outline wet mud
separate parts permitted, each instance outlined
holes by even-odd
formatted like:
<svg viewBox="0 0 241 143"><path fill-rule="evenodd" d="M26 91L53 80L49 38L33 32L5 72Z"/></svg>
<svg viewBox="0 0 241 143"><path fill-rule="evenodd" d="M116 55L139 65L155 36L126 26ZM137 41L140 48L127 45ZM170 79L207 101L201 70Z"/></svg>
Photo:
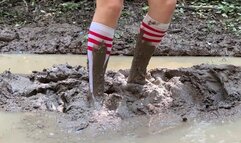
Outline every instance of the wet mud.
<svg viewBox="0 0 241 143"><path fill-rule="evenodd" d="M32 9L33 12L24 13L22 19L26 24L15 27L14 23L18 23L17 19L7 17L0 25L0 53L25 53L48 54L64 54L68 53L77 54L86 54L86 39L88 32L88 27L92 18L94 10L94 5L93 1L84 1L85 4L81 4L78 10L72 11L65 11L61 13L61 15L50 10L53 7L59 6L50 2L50 7L40 3L41 10L45 12L35 12L37 9ZM182 13L176 12L168 32L162 42L156 50L154 54L156 56L236 56L241 57L241 38L228 30L220 20L220 16L215 16L215 12L209 12L203 17L198 17L198 14L192 14L192 11L186 11ZM146 12L141 9L146 5L142 2L126 1L124 9L118 24L118 27L115 34L113 52L112 50L112 55L133 55L136 39L142 19ZM19 6L9 8L10 10L19 12ZM22 2L22 8L25 9L25 4Z"/></svg>
<svg viewBox="0 0 241 143"><path fill-rule="evenodd" d="M83 40L83 37L81 38L82 35L78 34L81 32L81 28L73 25L67 24L49 24L51 25L40 27L32 26L20 28L10 28L6 27L0 28L0 51L3 53L24 53L47 54L56 54L73 53L77 53L75 54L81 53L81 48L82 44L81 40Z"/></svg>
<svg viewBox="0 0 241 143"><path fill-rule="evenodd" d="M40 111L55 112L59 114L58 121L59 125L68 130L74 132L89 132L92 134L102 133L107 130L118 131L123 125L134 126L141 126L144 124L138 124L136 118L140 117L152 119L149 124L156 126L162 122L165 126L172 122L188 122L189 120L198 119L205 120L231 118L240 115L241 85L241 67L229 65L221 65L219 66L202 64L188 68L182 68L174 70L164 69L153 69L148 72L147 81L146 85L127 84L128 70L119 70L118 72L110 71L106 72L105 92L103 96L96 97L97 101L94 107L90 105L87 99L88 89L88 78L86 69L80 66L74 67L67 65L58 65L40 72L36 71L29 75L18 75L12 74L9 70L0 75L0 109L11 112L25 111L23 112L36 112ZM132 120L129 125L124 122L129 120Z"/></svg>
<svg viewBox="0 0 241 143"><path fill-rule="evenodd" d="M74 25L65 23L66 24L52 24L45 26L26 26L21 28L1 27L0 30L0 53L23 53L46 54L86 54L86 45L87 29L82 30L79 26ZM155 56L234 56L241 57L241 42L240 37L237 37L232 34L223 33L223 29L219 29L217 26L217 33L210 32L204 23L198 26L193 23L187 30L183 20L180 20L180 22L174 23L171 26L169 31L164 38L162 42L158 47L154 53ZM127 27L118 29L116 36L120 38L115 38L114 45L112 52L112 55L125 55L129 56L133 55L139 24L137 23L134 25L130 25ZM117 36L119 32L122 33L122 37ZM179 32L173 32L177 29L180 29ZM180 23L184 23L181 26Z"/></svg>

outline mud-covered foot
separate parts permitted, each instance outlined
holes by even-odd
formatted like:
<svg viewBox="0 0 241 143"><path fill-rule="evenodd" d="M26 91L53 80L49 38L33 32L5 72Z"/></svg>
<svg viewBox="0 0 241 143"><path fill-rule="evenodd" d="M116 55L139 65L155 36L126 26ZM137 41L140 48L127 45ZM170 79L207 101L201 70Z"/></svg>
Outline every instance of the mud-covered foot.
<svg viewBox="0 0 241 143"><path fill-rule="evenodd" d="M142 40L143 34L143 32L141 32L137 40L137 42L134 53L134 56L128 79L128 83L133 83L143 85L147 83L146 78L147 67L152 56L155 50L155 46L154 46L150 43Z"/></svg>
<svg viewBox="0 0 241 143"><path fill-rule="evenodd" d="M93 107L95 104L96 100L94 94L89 91L87 97L88 106L91 107Z"/></svg>
<svg viewBox="0 0 241 143"><path fill-rule="evenodd" d="M102 101L99 99L102 99L97 96L93 96L95 95L93 94L90 92L89 92L87 97L88 107L91 108L92 107L98 110L99 109L101 108Z"/></svg>
<svg viewBox="0 0 241 143"><path fill-rule="evenodd" d="M143 85L142 85L138 83L139 84L133 83L127 83L123 88L127 91L131 92L133 94L137 94L141 93L142 89L143 89Z"/></svg>
<svg viewBox="0 0 241 143"><path fill-rule="evenodd" d="M136 72L135 70L133 74L133 72L131 73L130 71L130 74L128 78L128 84L131 85L135 84L144 85L147 83L146 79L146 75L141 72L140 72L137 70Z"/></svg>

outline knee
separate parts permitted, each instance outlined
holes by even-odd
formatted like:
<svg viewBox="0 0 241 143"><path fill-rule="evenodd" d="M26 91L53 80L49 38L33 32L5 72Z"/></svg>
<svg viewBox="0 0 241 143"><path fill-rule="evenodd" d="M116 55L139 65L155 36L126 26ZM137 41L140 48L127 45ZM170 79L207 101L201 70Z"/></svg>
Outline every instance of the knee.
<svg viewBox="0 0 241 143"><path fill-rule="evenodd" d="M113 1L107 4L107 6L106 6L109 11L110 9L110 12L117 13L119 14L122 10L123 8L123 4L120 0L117 0Z"/></svg>
<svg viewBox="0 0 241 143"><path fill-rule="evenodd" d="M106 0L104 4L99 7L100 8L105 11L107 11L113 14L118 14L116 15L120 14L121 10L122 12L123 6L123 0Z"/></svg>
<svg viewBox="0 0 241 143"><path fill-rule="evenodd" d="M173 11L173 9L175 9L177 1L178 0L148 0L150 8L155 11Z"/></svg>
<svg viewBox="0 0 241 143"><path fill-rule="evenodd" d="M162 5L164 5L162 6L168 9L175 9L177 1L178 0L160 0Z"/></svg>

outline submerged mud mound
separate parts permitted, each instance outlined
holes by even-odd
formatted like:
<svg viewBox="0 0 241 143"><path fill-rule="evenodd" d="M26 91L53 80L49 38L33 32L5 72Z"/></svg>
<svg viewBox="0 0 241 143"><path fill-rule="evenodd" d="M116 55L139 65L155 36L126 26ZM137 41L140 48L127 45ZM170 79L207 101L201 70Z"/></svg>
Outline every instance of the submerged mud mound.
<svg viewBox="0 0 241 143"><path fill-rule="evenodd" d="M240 105L241 95L241 67L229 65L213 66L215 65L199 65L189 68L183 68L175 70L163 69L156 69L149 71L147 77L148 83L145 85L127 84L128 70L121 70L117 72L112 71L108 71L106 75L105 90L105 95L101 97L97 97L97 103L99 106L92 107L87 100L88 88L88 78L86 69L80 66L76 67L72 67L68 65L59 65L49 69L45 69L41 72L34 71L31 75L16 75L12 74L8 71L0 75L0 106L3 110L10 111L53 111L59 113L60 117L59 122L65 127L73 131L94 130L118 129L123 121L137 117L149 116L147 117L158 116L160 120L171 120L161 115L171 115L173 120L186 121L193 118L208 119L227 116L228 117L239 114L241 109Z"/></svg>

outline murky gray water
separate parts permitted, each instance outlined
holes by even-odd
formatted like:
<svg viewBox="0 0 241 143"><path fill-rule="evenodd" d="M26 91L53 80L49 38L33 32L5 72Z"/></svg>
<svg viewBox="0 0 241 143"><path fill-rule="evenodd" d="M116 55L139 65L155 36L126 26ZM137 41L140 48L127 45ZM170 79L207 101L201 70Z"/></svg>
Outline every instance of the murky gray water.
<svg viewBox="0 0 241 143"><path fill-rule="evenodd" d="M171 126L156 132L149 132L152 130L150 128L146 128L136 129L137 131L130 133L115 134L96 137L97 138L89 138L81 137L81 135L71 135L62 131L56 125L56 120L54 115L50 115L27 113L23 114L9 113L0 113L0 142L3 143L55 143L78 143L82 142L89 143L131 143L178 143L241 143L241 138L240 134L241 130L241 120L233 121L221 121L213 123L214 122L201 122L193 121L186 123L182 123L179 125ZM137 130L142 130L141 132Z"/></svg>
<svg viewBox="0 0 241 143"><path fill-rule="evenodd" d="M89 143L145 143L201 143L241 143L241 138L240 134L241 130L241 120L231 121L222 121L214 123L212 122L203 122L193 121L186 123L181 123L178 125L168 127L152 133L150 128L144 128L136 129L136 132L130 133L124 133L113 135L107 135L94 138L84 138L79 135L68 134L64 132L56 125L57 121L57 116L48 114L18 113L0 113L0 143L67 143L78 143L82 142ZM68 63L73 66L78 65L86 66L86 56L72 55L0 55L0 72L9 69L15 73L30 73L34 70L41 70L50 67L54 64ZM203 57L153 57L148 69L160 67L170 68L189 67L193 65L204 63L215 64L232 64L241 66L241 58ZM132 57L111 57L109 65L109 69L125 69L130 67Z"/></svg>
<svg viewBox="0 0 241 143"><path fill-rule="evenodd" d="M34 70L42 70L43 68L47 68L52 66L54 64L63 64L67 63L73 66L78 65L86 66L86 56L74 55L10 55L2 54L4 55L0 55L0 72L2 72L9 69L14 73L30 73ZM186 67L190 67L194 65L203 63L214 64L230 64L237 65L241 66L241 58L237 58L229 57L225 58L221 57L153 57L150 62L149 66L147 67L150 69L163 67L164 68L173 68ZM132 57L128 57L112 56L108 65L108 69L118 70L119 69L125 69L130 68L132 59Z"/></svg>
<svg viewBox="0 0 241 143"><path fill-rule="evenodd" d="M0 112L0 143L65 143L70 140L71 142L71 139L69 135L64 133L57 125L57 120L55 115L53 114L37 113L39 114L33 113L8 113Z"/></svg>

